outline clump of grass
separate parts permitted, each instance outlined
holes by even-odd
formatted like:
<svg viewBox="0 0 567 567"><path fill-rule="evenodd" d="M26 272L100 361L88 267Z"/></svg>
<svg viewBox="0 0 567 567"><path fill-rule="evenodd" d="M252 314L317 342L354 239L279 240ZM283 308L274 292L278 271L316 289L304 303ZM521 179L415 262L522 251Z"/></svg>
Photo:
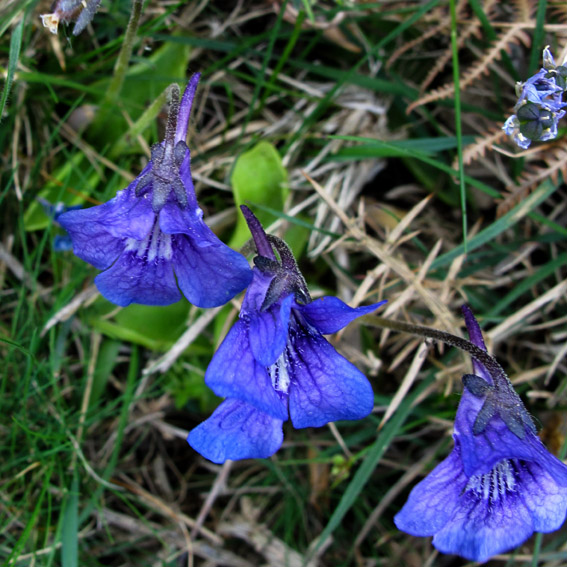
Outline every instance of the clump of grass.
<svg viewBox="0 0 567 567"><path fill-rule="evenodd" d="M236 158L264 139L276 147L287 173L288 197L281 210L259 206L274 222L272 229L294 243L311 290L339 296L352 304L388 298L383 315L462 334L459 307L467 301L483 326L489 345L543 426L542 435L557 453L565 441L565 299L566 295L565 188L560 178L546 179L499 218L495 211L506 185L521 174L523 162L503 156L464 167L458 148L470 146L477 127L503 120L514 99L513 80L523 74L507 57L461 99L460 118L453 100L437 100L408 115L405 109L418 97L416 80L429 71L421 57L447 47L436 34L428 38L420 54L409 50L390 67L385 64L401 48L447 17L457 35L468 22L497 32L473 2L470 15L458 10L452 23L444 4L313 4L244 2L227 9L223 3L145 3L127 71L112 110L103 110L130 16L131 2L107 0L85 32L75 39L64 25L55 37L40 26L41 2L6 3L0 14L2 71L6 79L2 96L0 222L0 335L1 369L0 556L5 565L319 565L465 565L459 558L437 556L429 542L396 532L392 520L412 485L448 453L461 375L468 371L463 356L450 349L433 349L414 338L359 325L332 339L341 352L368 374L376 393L374 413L361 422L333 424L320 430L287 431L284 447L273 459L212 465L193 452L183 438L215 405L199 381L210 357L236 315L239 300L213 316L182 303L168 312L166 324L149 309L115 309L98 298L92 284L93 270L68 253L55 252L51 242L60 229L41 212L35 198L42 193L53 201L96 203L106 201L138 174L163 125L161 94L171 81L183 84L192 71L204 74L191 128L192 168L200 201L224 241L230 240L236 219L231 180ZM514 553L494 559L494 564L552 566L567 559L560 531L527 543ZM563 43L554 24L548 28L537 17L533 40ZM476 39L469 47L488 54L490 43ZM462 207L468 211L468 234L463 234ZM531 52L522 46L516 53L526 62Z"/></svg>

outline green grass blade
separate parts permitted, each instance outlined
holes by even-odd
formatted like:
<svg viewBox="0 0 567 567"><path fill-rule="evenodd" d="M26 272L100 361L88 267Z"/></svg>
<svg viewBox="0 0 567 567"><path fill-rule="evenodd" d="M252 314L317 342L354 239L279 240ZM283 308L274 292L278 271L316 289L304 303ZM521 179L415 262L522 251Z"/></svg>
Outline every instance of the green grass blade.
<svg viewBox="0 0 567 567"><path fill-rule="evenodd" d="M392 441L399 432L404 422L411 412L414 401L435 380L432 374L425 380L409 395L403 401L396 412L383 428L378 437L368 452L363 462L355 474L319 538L317 546L313 552L320 547L340 524L343 518L354 504L380 460Z"/></svg>
<svg viewBox="0 0 567 567"><path fill-rule="evenodd" d="M62 567L78 567L78 538L79 526L78 517L79 495L79 485L77 472L75 472L64 510L62 534L62 556L61 554Z"/></svg>
<svg viewBox="0 0 567 567"><path fill-rule="evenodd" d="M461 206L462 221L463 241L464 252L467 253L467 219L466 196L466 190L464 177L462 132L461 119L460 88L459 55L458 51L457 38L456 5L456 0L451 0L450 4L451 20L451 43L453 67L454 96L455 125L457 145L459 176L459 187Z"/></svg>
<svg viewBox="0 0 567 567"><path fill-rule="evenodd" d="M493 309L485 317L494 317L498 315L513 302L524 294L529 292L537 284L552 275L554 272L567 264L567 252L560 255L552 261L539 267L535 273L527 277L514 286L510 293L497 303Z"/></svg>
<svg viewBox="0 0 567 567"><path fill-rule="evenodd" d="M21 49L24 21L24 17L22 17L19 23L15 27L11 37L8 67L6 80L0 101L0 121L1 121L6 103L12 86L17 65Z"/></svg>
<svg viewBox="0 0 567 567"><path fill-rule="evenodd" d="M19 538L7 559L5 565L12 565L12 559L17 558L20 552L31 535L39 515L42 508L43 500L50 485L51 469L49 469L44 476L44 480L41 491L38 497L33 511L29 518L29 519Z"/></svg>
<svg viewBox="0 0 567 567"><path fill-rule="evenodd" d="M510 228L527 215L558 189L558 187L552 184L550 180L546 180L526 199L496 221L491 225L474 236L468 243L468 251L470 252L491 241L504 231ZM440 256L434 260L431 266L431 270L445 266L461 255L465 253L464 245L456 246L453 250Z"/></svg>

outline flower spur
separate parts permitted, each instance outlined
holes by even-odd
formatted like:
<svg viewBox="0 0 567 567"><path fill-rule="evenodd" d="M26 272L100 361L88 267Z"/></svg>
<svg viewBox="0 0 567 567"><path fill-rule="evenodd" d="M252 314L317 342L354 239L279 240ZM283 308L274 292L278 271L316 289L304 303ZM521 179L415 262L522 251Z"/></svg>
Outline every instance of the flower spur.
<svg viewBox="0 0 567 567"><path fill-rule="evenodd" d="M359 370L342 356L321 335L336 332L358 317L376 310L383 302L353 309L335 297L325 297L312 301L305 282L287 245L279 238L268 236L250 210L243 206L243 211L257 247L253 280L246 292L239 319L234 325L215 354L205 374L205 382L218 395L226 398L208 419L189 433L188 442L194 449L213 462L221 463L228 459L264 458L276 453L283 441L282 424L290 418L295 428L319 427L331 421L360 419L371 413L374 398L370 383Z"/></svg>
<svg viewBox="0 0 567 567"><path fill-rule="evenodd" d="M221 242L203 221L203 214L197 203L190 170L190 151L185 142L192 103L200 76L196 74L191 77L179 104L179 87L175 84L170 88L171 100L164 142L153 145L150 161L136 179L107 203L87 209L63 213L57 220L72 238L74 254L103 271L94 280L102 295L117 305L126 306L132 303L151 305L168 305L181 299L179 288L190 302L199 307L214 307L224 304L246 287L253 275L245 258Z"/></svg>

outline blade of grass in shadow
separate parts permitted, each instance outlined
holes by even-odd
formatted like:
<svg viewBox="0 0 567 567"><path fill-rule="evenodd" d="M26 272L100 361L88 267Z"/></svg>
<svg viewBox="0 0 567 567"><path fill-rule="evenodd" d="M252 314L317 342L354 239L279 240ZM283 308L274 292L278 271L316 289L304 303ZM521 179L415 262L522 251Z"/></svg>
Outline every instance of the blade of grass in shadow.
<svg viewBox="0 0 567 567"><path fill-rule="evenodd" d="M536 22L536 26L533 33L532 47L530 57L528 72L529 76L533 75L538 67L540 66L542 47L545 34L545 28L544 30L547 4L547 0L538 0L537 5Z"/></svg>
<svg viewBox="0 0 567 567"><path fill-rule="evenodd" d="M24 16L22 16L21 20L15 27L11 36L9 58L6 78L0 101L0 122L3 115L5 106L11 89L20 53L22 41L22 36L24 20Z"/></svg>
<svg viewBox="0 0 567 567"><path fill-rule="evenodd" d="M468 243L468 251L470 252L490 241L494 239L500 234L513 226L520 220L526 216L558 189L557 185L552 184L550 180L546 180L527 198L516 206L506 214L501 217L488 227L472 237ZM431 265L431 270L445 266L461 255L465 253L464 246L460 245L452 250L440 256L433 261Z"/></svg>
<svg viewBox="0 0 567 567"><path fill-rule="evenodd" d="M12 559L17 559L20 552L31 535L39 515L42 509L43 501L45 495L49 486L50 488L50 480L52 469L50 468L45 474L43 483L40 494L37 498L34 509L21 534L18 540L14 546L4 565L13 565Z"/></svg>
<svg viewBox="0 0 567 567"><path fill-rule="evenodd" d="M276 39L278 38L281 25L286 8L289 0L285 0L282 4L270 36L268 44L260 69L257 71L256 76L255 86L248 112L245 119L244 119L238 143L246 131L253 114L257 110L255 107L260 94L260 92L265 83L266 70L272 55Z"/></svg>
<svg viewBox="0 0 567 567"><path fill-rule="evenodd" d="M556 258L546 264L539 267L535 273L523 279L513 287L513 289L490 310L485 316L485 320L492 317L496 317L500 313L513 302L524 294L530 292L535 285L549 277L557 270L567 265L567 253L563 253Z"/></svg>
<svg viewBox="0 0 567 567"><path fill-rule="evenodd" d="M330 156L329 160L354 160L372 157L406 157L420 160L452 176L456 175L456 171L449 165L433 158L428 155L428 151L437 151L454 147L453 138L442 138L442 142L438 144L432 140L424 139L393 141L388 142L371 138L352 136L335 136L331 135L327 138L361 142L365 145L340 149L337 153ZM528 216L537 222L545 225L563 236L567 236L567 229L555 222L535 212L530 212ZM488 195L495 198L500 198L501 194L497 190L474 178L464 175L465 182ZM430 147L425 152L420 145L426 142ZM465 136L462 141L468 142L469 137ZM360 147L361 151L357 152Z"/></svg>
<svg viewBox="0 0 567 567"><path fill-rule="evenodd" d="M341 81L337 80L336 84L322 97L317 106L305 119L302 125L288 141L285 148L291 147L300 137L304 135L305 130L315 123L321 116L343 84L351 82L352 77L356 75L359 68L363 66L371 56L379 57L382 49L385 45L400 35L414 23L438 4L441 0L431 0L419 8L413 15L408 18L383 38L370 50L348 71L342 73ZM317 70L318 66L313 64L313 69ZM407 86L406 91L400 94L407 94ZM383 82L390 84L387 80Z"/></svg>
<svg viewBox="0 0 567 567"><path fill-rule="evenodd" d="M256 208L267 212L279 218L281 218L294 224L308 229L313 232L318 232L324 235L333 237L337 239L341 237L341 234L335 233L316 226L301 219L297 217L293 217L275 209L260 204L254 203L250 203Z"/></svg>
<svg viewBox="0 0 567 567"><path fill-rule="evenodd" d="M399 143L393 143L375 139L352 136L337 136L329 135L329 139L342 139L342 140L363 142L367 144L365 148L370 149L373 144L376 148L378 158L382 156L381 152L386 148L396 152L398 156L418 159L443 171L451 176L455 176L457 172L449 165L438 160L431 158L424 152L410 149L411 143L409 143L405 146ZM495 197L501 197L500 193L493 188L469 176L464 176L464 179L468 184L473 186L490 196ZM354 158L349 155L345 158L342 150L330 157L333 159L346 159L351 160Z"/></svg>
<svg viewBox="0 0 567 567"><path fill-rule="evenodd" d="M134 397L135 393L136 380L139 374L139 354L137 346L132 345L130 361L118 424L113 450L108 463L101 476L103 480L108 481L116 468L122 447L122 443L130 412L130 407ZM105 486L99 485L89 500L88 504L81 512L79 523L83 523L90 515L97 502L99 502L101 494L105 490Z"/></svg>
<svg viewBox="0 0 567 567"><path fill-rule="evenodd" d="M273 70L264 89L264 92L261 98L258 111L261 111L267 98L270 94L272 90L275 90L274 85L278 75L289 58L300 35L303 22L305 18L305 11L300 11L297 17L292 34Z"/></svg>
<svg viewBox="0 0 567 567"><path fill-rule="evenodd" d="M411 412L413 403L435 380L433 372L410 394L404 399L391 419L382 429L373 445L369 449L364 460L356 472L344 493L340 501L318 539L317 545L306 559L306 563L341 523L343 518L354 504L386 450L399 432L405 421Z"/></svg>
<svg viewBox="0 0 567 567"><path fill-rule="evenodd" d="M29 361L35 362L36 360L34 356L30 351L23 347L18 343L4 337L0 337L0 343L4 343L13 347L21 352L25 355L31 360Z"/></svg>
<svg viewBox="0 0 567 567"><path fill-rule="evenodd" d="M456 5L456 0L450 0L451 28L451 43L453 67L454 97L455 127L457 146L459 177L458 175L461 206L463 239L463 244L465 255L467 252L467 220L466 197L466 190L464 178L462 130L461 123L460 86L459 59L457 40Z"/></svg>
<svg viewBox="0 0 567 567"><path fill-rule="evenodd" d="M139 373L139 356L138 349L134 344L132 346L126 384L123 397L123 401L116 434L116 438L112 454L102 476L104 479L108 481L116 466L122 445L125 430L128 420L131 405L135 391L136 379Z"/></svg>

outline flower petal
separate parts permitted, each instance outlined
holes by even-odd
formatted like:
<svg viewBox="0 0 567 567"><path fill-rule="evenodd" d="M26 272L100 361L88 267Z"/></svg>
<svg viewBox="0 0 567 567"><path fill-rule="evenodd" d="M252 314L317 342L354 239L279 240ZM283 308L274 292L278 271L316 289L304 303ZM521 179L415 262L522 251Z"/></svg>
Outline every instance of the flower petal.
<svg viewBox="0 0 567 567"><path fill-rule="evenodd" d="M505 552L519 545L527 539L534 531L531 517L520 496L520 486L517 492L509 492L502 498L495 500L482 498L470 491L465 492L460 499L460 505L451 519L433 538L433 545L443 553L459 555L467 559L482 562L486 561L495 554Z"/></svg>
<svg viewBox="0 0 567 567"><path fill-rule="evenodd" d="M293 336L288 350L289 364L288 368L291 380L290 393L290 415L295 428L318 427L332 421L361 419L371 412L374 400L371 386L365 376L353 365L338 353L322 336L308 335L302 331Z"/></svg>
<svg viewBox="0 0 567 567"><path fill-rule="evenodd" d="M248 315L250 346L255 359L264 367L268 367L275 363L283 351L286 345L288 337L288 329L293 296L289 295L279 304L277 303L265 311L259 311L253 312Z"/></svg>
<svg viewBox="0 0 567 567"><path fill-rule="evenodd" d="M274 454L279 448L283 441L282 421L274 418L241 401L230 399L223 401L211 416L189 433L187 440L191 447L211 461L220 464L229 459L236 460L251 458L266 458Z"/></svg>
<svg viewBox="0 0 567 567"><path fill-rule="evenodd" d="M369 306L364 306L356 308L352 308L338 298L330 296L321 298L300 307L300 311L305 317L308 323L312 325L323 334L330 334L338 331L360 316L370 313L374 311L387 301L383 301Z"/></svg>
<svg viewBox="0 0 567 567"><path fill-rule="evenodd" d="M129 251L124 251L114 265L96 277L95 282L101 294L110 301L120 306L125 307L133 303L149 305L168 305L181 300L181 295L177 287L170 262L159 257L149 262L143 257Z"/></svg>
<svg viewBox="0 0 567 567"><path fill-rule="evenodd" d="M162 231L167 234L172 234L173 264L179 287L190 302L199 307L208 308L225 304L248 285L253 277L247 259L221 242L205 223L187 209L182 211L172 203L167 203L160 213L159 221Z"/></svg>
<svg viewBox="0 0 567 567"><path fill-rule="evenodd" d="M529 511L532 517L534 531L547 533L559 529L565 520L567 512L567 488L564 481L567 474L563 473L563 486L558 481L558 477L554 478L545 465L541 466L535 463L524 463L523 468L520 472L519 485L521 482L521 487L518 491L518 496Z"/></svg>
<svg viewBox="0 0 567 567"><path fill-rule="evenodd" d="M147 195L136 197L135 188L138 178L126 189L118 192L114 198L104 204L86 209L68 211L57 218L57 222L68 232L73 241L74 253L82 259L90 263L99 269L104 269L111 265L124 248L124 239L131 238L142 241L149 233L156 218ZM142 173L148 170L148 165Z"/></svg>
<svg viewBox="0 0 567 567"><path fill-rule="evenodd" d="M413 488L407 501L401 510L394 518L394 522L399 529L414 536L432 536L445 526L451 519L459 505L459 499L468 479L463 472L459 447L456 446L449 456L443 461L424 479Z"/></svg>
<svg viewBox="0 0 567 567"><path fill-rule="evenodd" d="M100 207L93 207L92 209L72 211L62 214L58 220L63 228L67 231L71 239L74 254L83 260L91 264L98 269L106 269L113 263L123 250L125 246L125 239L115 237L108 233L103 223L91 220L92 214L85 214Z"/></svg>
<svg viewBox="0 0 567 567"><path fill-rule="evenodd" d="M239 399L276 418L283 420L288 420L287 401L273 387L266 368L258 363L253 357L248 338L247 324L242 320L238 320L234 325L214 355L206 371L205 382L218 396Z"/></svg>

